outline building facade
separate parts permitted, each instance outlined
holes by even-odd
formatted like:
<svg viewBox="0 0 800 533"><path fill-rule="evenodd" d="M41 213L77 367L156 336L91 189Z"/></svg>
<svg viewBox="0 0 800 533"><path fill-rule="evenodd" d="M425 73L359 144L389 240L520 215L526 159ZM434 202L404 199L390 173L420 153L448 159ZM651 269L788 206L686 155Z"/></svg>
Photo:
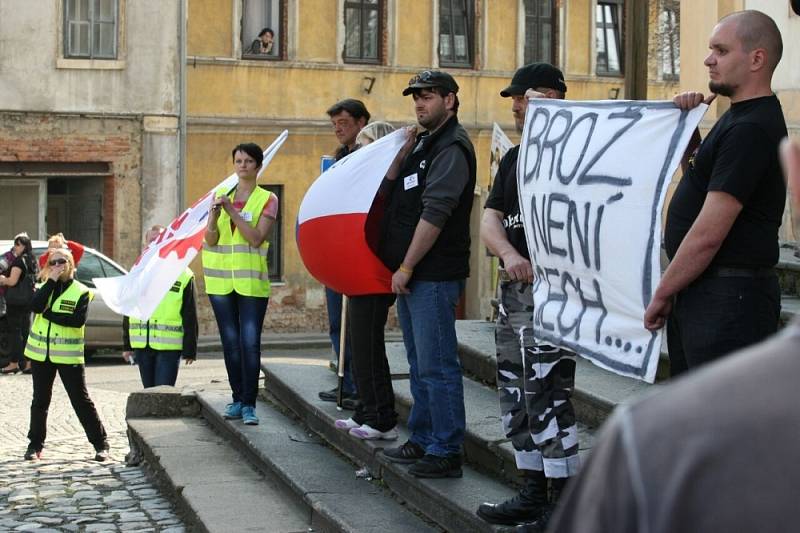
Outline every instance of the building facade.
<svg viewBox="0 0 800 533"><path fill-rule="evenodd" d="M624 22L622 1L469 0L190 0L188 9L187 82L187 200L196 199L232 172L230 149L244 140L267 146L284 128L290 131L289 139L263 175L261 182L281 196L281 216L272 245L271 269L276 279L266 327L282 329L324 327L324 289L304 270L293 238L299 202L319 171L319 156L334 153L336 144L325 109L343 97L364 100L374 120L386 120L398 126L415 122L411 100L400 95L409 78L424 69L439 68L449 71L461 86L459 120L467 128L477 149L479 170L472 224L473 243L472 270L465 295L464 317L480 318L490 314L491 263L478 239L478 225L489 182L489 148L493 121L499 123L512 138L517 138L508 100L498 97L517 67L532 61L550 61L564 69L571 99L624 98L623 46ZM648 86L649 98L670 98L677 88L679 62L678 39L672 39L671 60L662 59L659 37L650 40L653 58ZM672 37L677 37L677 1L652 1L651 27L671 23ZM269 53L261 55L253 44L264 27L272 30L275 40ZM674 17L663 18L669 7Z"/></svg>
<svg viewBox="0 0 800 533"><path fill-rule="evenodd" d="M6 0L0 3L0 180L5 206L0 212L0 230L4 239L26 230L33 238L43 239L56 231L102 251L129 266L140 253L142 230L155 223L167 223L177 214L180 203L180 84L181 2L177 0L40 0L36 2Z"/></svg>

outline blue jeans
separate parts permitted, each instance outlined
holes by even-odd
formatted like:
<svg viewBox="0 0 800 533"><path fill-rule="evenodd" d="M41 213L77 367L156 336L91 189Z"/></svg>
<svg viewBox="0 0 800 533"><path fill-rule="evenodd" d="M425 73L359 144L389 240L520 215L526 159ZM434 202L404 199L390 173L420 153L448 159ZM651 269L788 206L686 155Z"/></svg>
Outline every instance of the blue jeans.
<svg viewBox="0 0 800 533"><path fill-rule="evenodd" d="M226 368L234 402L240 402L245 406L255 406L260 373L261 347L261 333L269 298L243 296L233 292L226 295L208 295L216 319L222 342Z"/></svg>
<svg viewBox="0 0 800 533"><path fill-rule="evenodd" d="M176 382L180 363L181 354L181 350L155 350L151 348L134 349L135 361L138 366L142 382L144 388L146 388L164 385L174 386Z"/></svg>
<svg viewBox="0 0 800 533"><path fill-rule="evenodd" d="M342 302L342 295L325 286L327 312L329 324L329 334L333 348L337 358L337 365L340 352L340 338L341 324ZM352 358L350 336L347 332L346 337L344 361L343 393L347 395L352 395L356 394L356 389L351 370Z"/></svg>
<svg viewBox="0 0 800 533"><path fill-rule="evenodd" d="M458 355L455 325L455 310L460 295L464 287L464 280L439 282L413 281L408 285L410 293L397 297L397 310L410 368L410 387L414 402L409 417L408 424L411 434L410 441L424 448L427 454L442 456L461 452L465 429L465 413L462 374Z"/></svg>

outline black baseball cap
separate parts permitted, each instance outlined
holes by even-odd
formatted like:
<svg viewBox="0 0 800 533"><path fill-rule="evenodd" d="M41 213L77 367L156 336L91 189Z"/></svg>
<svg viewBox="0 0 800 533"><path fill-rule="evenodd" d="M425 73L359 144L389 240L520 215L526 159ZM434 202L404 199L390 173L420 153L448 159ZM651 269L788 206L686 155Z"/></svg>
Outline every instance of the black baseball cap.
<svg viewBox="0 0 800 533"><path fill-rule="evenodd" d="M548 63L532 63L519 68L515 73L509 86L499 93L503 97L516 96L520 96L524 95L527 89L539 87L554 89L563 92L567 92L567 87L564 80L564 76L560 69Z"/></svg>
<svg viewBox="0 0 800 533"><path fill-rule="evenodd" d="M453 93L457 93L459 88L453 77L449 74L443 71L425 70L410 79L407 88L403 90L403 96L406 96L419 89L429 89L435 87L439 87Z"/></svg>

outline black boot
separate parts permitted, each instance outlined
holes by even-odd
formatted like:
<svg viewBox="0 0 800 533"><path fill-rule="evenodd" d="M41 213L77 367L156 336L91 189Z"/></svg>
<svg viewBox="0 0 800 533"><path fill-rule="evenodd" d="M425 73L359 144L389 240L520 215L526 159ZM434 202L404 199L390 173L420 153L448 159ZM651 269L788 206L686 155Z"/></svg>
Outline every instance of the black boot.
<svg viewBox="0 0 800 533"><path fill-rule="evenodd" d="M514 525L536 521L547 505L547 479L542 471L526 471L525 484L517 496L499 504L485 503L480 505L476 514L488 523L503 525Z"/></svg>
<svg viewBox="0 0 800 533"><path fill-rule="evenodd" d="M557 503L569 478L551 478L551 490L549 503L545 506L540 515L535 521L518 525L515 529L515 533L545 533L556 508Z"/></svg>

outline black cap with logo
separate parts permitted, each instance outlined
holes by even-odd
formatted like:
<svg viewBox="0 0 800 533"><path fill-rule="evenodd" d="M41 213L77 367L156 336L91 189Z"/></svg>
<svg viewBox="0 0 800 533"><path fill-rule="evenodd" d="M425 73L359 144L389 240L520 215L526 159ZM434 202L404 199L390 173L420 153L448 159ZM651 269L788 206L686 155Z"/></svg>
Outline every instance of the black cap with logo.
<svg viewBox="0 0 800 533"><path fill-rule="evenodd" d="M543 88L554 89L563 92L567 92L567 87L564 80L564 76L560 69L547 63L532 63L519 68L515 73L509 86L499 93L502 97L517 96L523 96L527 89Z"/></svg>
<svg viewBox="0 0 800 533"><path fill-rule="evenodd" d="M403 96L406 96L419 89L429 89L435 87L439 87L453 93L457 93L459 88L453 77L449 74L443 71L425 70L410 79L407 88L403 90Z"/></svg>

